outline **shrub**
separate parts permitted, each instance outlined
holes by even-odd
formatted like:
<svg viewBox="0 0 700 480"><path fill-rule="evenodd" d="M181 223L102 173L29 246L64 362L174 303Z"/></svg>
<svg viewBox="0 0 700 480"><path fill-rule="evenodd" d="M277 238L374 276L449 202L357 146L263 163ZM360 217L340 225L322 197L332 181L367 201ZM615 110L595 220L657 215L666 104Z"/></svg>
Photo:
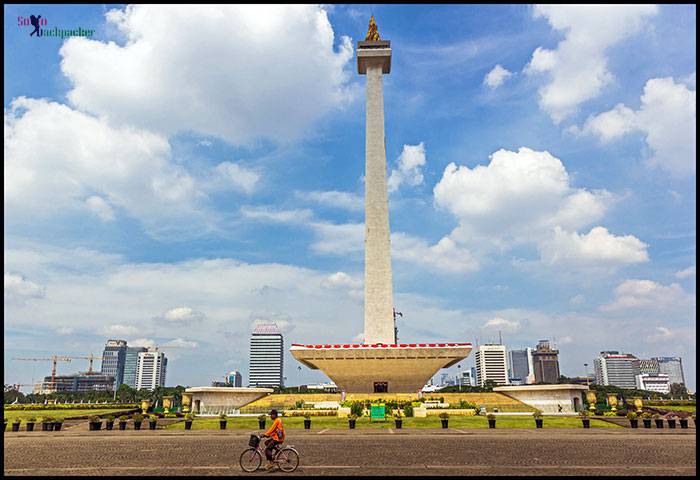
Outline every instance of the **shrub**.
<svg viewBox="0 0 700 480"><path fill-rule="evenodd" d="M132 418L134 422L139 422L143 420L143 415L139 413L136 413L132 415Z"/></svg>
<svg viewBox="0 0 700 480"><path fill-rule="evenodd" d="M351 413L352 414L356 416L357 419L363 415L364 406L363 402L354 402L350 405Z"/></svg>
<svg viewBox="0 0 700 480"><path fill-rule="evenodd" d="M298 409L302 409L304 406L304 401L302 400L297 400L295 403L295 408Z"/></svg>
<svg viewBox="0 0 700 480"><path fill-rule="evenodd" d="M262 414L257 417L257 418L259 421L263 421L267 418L265 414Z"/></svg>
<svg viewBox="0 0 700 480"><path fill-rule="evenodd" d="M394 418L399 420L403 417L402 416L400 412L400 410L395 413L394 414Z"/></svg>
<svg viewBox="0 0 700 480"><path fill-rule="evenodd" d="M306 420L310 420L311 418L311 417L310 413L306 412L308 413L304 413L303 418Z"/></svg>
<svg viewBox="0 0 700 480"><path fill-rule="evenodd" d="M164 418L178 418L178 415L175 413L169 413L164 415Z"/></svg>
<svg viewBox="0 0 700 480"><path fill-rule="evenodd" d="M195 417L194 413L190 412L185 415L185 419L188 421L193 421Z"/></svg>
<svg viewBox="0 0 700 480"><path fill-rule="evenodd" d="M126 409L137 408L138 404L93 404L87 403L79 404L13 404L4 406L4 410L11 411L22 410L26 411L43 410L73 410L96 409Z"/></svg>
<svg viewBox="0 0 700 480"><path fill-rule="evenodd" d="M583 418L585 418L589 416L590 415L588 411L584 409L585 410L581 410L577 413Z"/></svg>
<svg viewBox="0 0 700 480"><path fill-rule="evenodd" d="M148 416L150 422L151 421L155 421L159 418L157 417L159 416L152 414Z"/></svg>
<svg viewBox="0 0 700 480"><path fill-rule="evenodd" d="M542 416L542 412L540 410L536 409L533 413L533 417L537 419L541 418Z"/></svg>
<svg viewBox="0 0 700 480"><path fill-rule="evenodd" d="M630 411L628 411L626 415L627 418L631 420L633 419L637 419L637 415L636 412Z"/></svg>
<svg viewBox="0 0 700 480"><path fill-rule="evenodd" d="M222 420L227 420L227 415L223 413L222 413L220 414L219 415L219 419Z"/></svg>
<svg viewBox="0 0 700 480"><path fill-rule="evenodd" d="M36 421L36 417L32 416L31 416L27 418L25 422L30 423L35 423Z"/></svg>
<svg viewBox="0 0 700 480"><path fill-rule="evenodd" d="M354 414L350 414L349 416L348 414L348 420L355 420L359 417L358 416Z"/></svg>
<svg viewBox="0 0 700 480"><path fill-rule="evenodd" d="M609 417L613 416L617 416L617 412L607 411L603 413L603 416Z"/></svg>
<svg viewBox="0 0 700 480"><path fill-rule="evenodd" d="M129 419L129 415L121 415L119 418L120 421L125 421Z"/></svg>
<svg viewBox="0 0 700 480"><path fill-rule="evenodd" d="M409 403L410 404L405 405L403 409L403 412L404 416L409 417L413 417L413 405Z"/></svg>
<svg viewBox="0 0 700 480"><path fill-rule="evenodd" d="M13 424L19 424L21 423L21 419L20 418L16 418L13 420Z"/></svg>
<svg viewBox="0 0 700 480"><path fill-rule="evenodd" d="M487 414L487 419L490 420L496 420L496 415L492 413L488 413L490 414Z"/></svg>
<svg viewBox="0 0 700 480"><path fill-rule="evenodd" d="M660 414L656 413L652 415L655 420L657 419L661 419L663 417Z"/></svg>
<svg viewBox="0 0 700 480"><path fill-rule="evenodd" d="M99 416L95 415L92 415L88 417L89 422L93 423L96 422L100 422L101 420ZM48 420L45 417L44 421Z"/></svg>
<svg viewBox="0 0 700 480"><path fill-rule="evenodd" d="M116 418L112 415L110 415L106 417L106 420L109 422L113 422L115 419Z"/></svg>
<svg viewBox="0 0 700 480"><path fill-rule="evenodd" d="M439 418L444 419L448 419L449 417L449 413L445 412L441 412L439 415Z"/></svg>
<svg viewBox="0 0 700 480"><path fill-rule="evenodd" d="M642 413L642 418L645 419L650 419L652 418L652 414L651 413L647 411Z"/></svg>

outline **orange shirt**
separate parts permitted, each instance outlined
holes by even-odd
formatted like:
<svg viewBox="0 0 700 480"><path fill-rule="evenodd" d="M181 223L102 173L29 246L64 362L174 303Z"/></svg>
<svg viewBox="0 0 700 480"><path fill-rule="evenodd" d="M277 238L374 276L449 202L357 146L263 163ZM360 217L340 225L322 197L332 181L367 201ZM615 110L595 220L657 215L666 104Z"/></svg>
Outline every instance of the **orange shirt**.
<svg viewBox="0 0 700 480"><path fill-rule="evenodd" d="M285 432L280 418L279 417L274 420L272 425L269 430L264 434L270 437L279 442L283 442L285 437Z"/></svg>

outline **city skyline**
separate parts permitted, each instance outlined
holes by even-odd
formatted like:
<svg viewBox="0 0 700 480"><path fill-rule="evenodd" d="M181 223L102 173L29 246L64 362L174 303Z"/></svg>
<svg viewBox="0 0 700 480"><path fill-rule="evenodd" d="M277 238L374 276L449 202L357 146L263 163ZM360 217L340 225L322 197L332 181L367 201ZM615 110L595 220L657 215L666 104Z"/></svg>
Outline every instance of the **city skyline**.
<svg viewBox="0 0 700 480"><path fill-rule="evenodd" d="M156 7L34 6L5 5L5 377L8 383L28 383L47 374L48 365L13 362L10 358L103 351L105 338L124 338L130 346L181 345L168 356L168 384L204 385L234 367L246 375L249 334L256 324L276 322L289 342L353 343L362 332L363 120L362 84L353 70L354 43L365 36L369 5L314 7L204 6L187 14L188 28L179 28L179 7ZM504 5L423 7L379 5L373 10L380 32L397 47L386 89L386 136L395 302L400 341L493 340L501 330L509 347L534 346L538 338L556 338L562 374L583 375L601 350L630 351L640 358L681 357L688 387L695 391L695 128L695 23L695 6L606 7L607 28L587 7ZM40 12L50 27L74 24L96 29L93 38L35 39L15 19ZM153 56L117 55L138 47L140 37L154 45ZM327 382L325 375L303 368L299 383ZM239 75L240 61L251 49L263 54L247 63L249 76ZM214 48L218 62L202 64L195 52ZM290 381L297 382L296 362L284 351ZM146 65L165 75L139 84ZM593 28L596 32L594 46L575 42ZM149 17L159 29L142 30L138 15ZM251 26L267 35L245 36ZM177 97L180 91L192 91L190 100Z"/></svg>

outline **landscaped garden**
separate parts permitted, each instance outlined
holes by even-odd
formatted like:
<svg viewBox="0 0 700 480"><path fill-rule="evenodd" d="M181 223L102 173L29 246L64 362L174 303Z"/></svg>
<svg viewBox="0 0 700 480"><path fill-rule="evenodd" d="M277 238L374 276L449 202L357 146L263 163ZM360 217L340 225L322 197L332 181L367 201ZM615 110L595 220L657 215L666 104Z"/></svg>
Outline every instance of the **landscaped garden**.
<svg viewBox="0 0 700 480"><path fill-rule="evenodd" d="M470 429L479 428L488 429L488 422L486 416L455 416L449 418L449 427ZM497 416L496 428L535 428L535 421L531 415L515 416ZM311 429L318 430L331 428L338 429L348 429L348 419L330 416L311 417ZM435 415L430 417L402 417L402 428L441 428L441 419ZM543 428L582 428L582 420L576 417L545 417L543 419ZM259 430L258 417L228 417L226 429ZM371 423L369 417L362 416L356 419L356 428L372 428L379 429L396 428L393 418L383 422L374 420ZM218 417L196 417L192 423L192 430L220 429ZM288 429L304 429L304 417L282 417L283 425ZM618 425L601 420L591 419L590 424L592 428L624 428ZM165 427L169 429L184 429L184 422L178 422ZM266 427L271 425L268 417Z"/></svg>

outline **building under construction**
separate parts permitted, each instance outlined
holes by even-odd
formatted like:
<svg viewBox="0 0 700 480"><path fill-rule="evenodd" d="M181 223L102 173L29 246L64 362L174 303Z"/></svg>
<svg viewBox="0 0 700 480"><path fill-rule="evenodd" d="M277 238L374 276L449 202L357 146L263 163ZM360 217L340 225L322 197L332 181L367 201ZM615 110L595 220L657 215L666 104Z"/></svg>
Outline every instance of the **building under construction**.
<svg viewBox="0 0 700 480"><path fill-rule="evenodd" d="M90 392L94 391L113 392L115 381L115 376L94 372L80 372L72 375L60 375L56 376L52 386L52 378L48 376L44 378L44 382L41 385L41 391L35 393L72 392Z"/></svg>

